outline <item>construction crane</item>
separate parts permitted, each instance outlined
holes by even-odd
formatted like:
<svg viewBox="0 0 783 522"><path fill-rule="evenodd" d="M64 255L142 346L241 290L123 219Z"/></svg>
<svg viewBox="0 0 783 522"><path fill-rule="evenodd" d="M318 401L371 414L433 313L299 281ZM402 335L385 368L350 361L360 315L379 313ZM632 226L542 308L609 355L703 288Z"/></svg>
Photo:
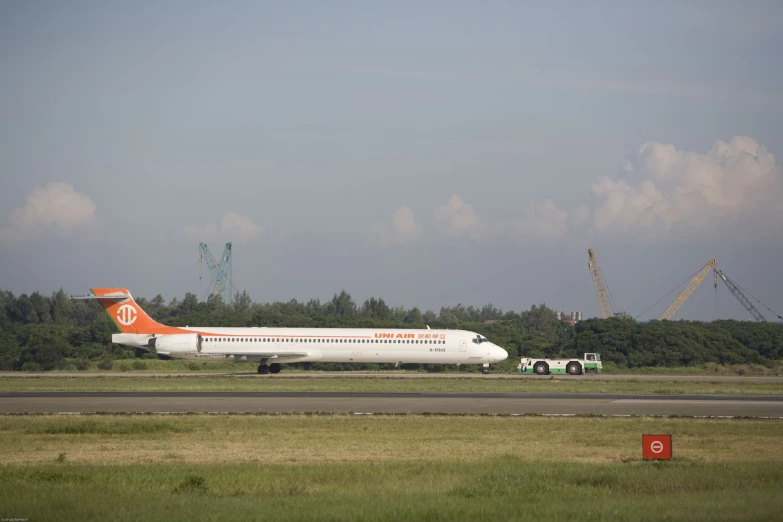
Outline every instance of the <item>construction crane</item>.
<svg viewBox="0 0 783 522"><path fill-rule="evenodd" d="M714 270L716 277L720 277L721 279L730 291L757 322L765 322L766 320L760 312L750 301L735 283L728 278L722 271L716 268ZM717 287L717 281L714 282L715 286Z"/></svg>
<svg viewBox="0 0 783 522"><path fill-rule="evenodd" d="M601 312L602 318L608 318L613 316L613 310L609 298L606 285L603 278L600 268L594 254L594 250L588 248L589 260L588 265L595 289Z"/></svg>
<svg viewBox="0 0 783 522"><path fill-rule="evenodd" d="M231 291L232 287L230 270L231 266L230 262L232 246L231 242L226 243L221 260L220 264L217 263L205 243L201 242L199 246L200 252L199 257L199 261L205 261L212 278L209 288L206 295L221 295L225 304L231 302Z"/></svg>
<svg viewBox="0 0 783 522"><path fill-rule="evenodd" d="M225 245L221 261L221 269L215 281L215 292L224 296L223 300L226 304L232 301L232 287L233 287L231 279L231 261L232 243L229 242Z"/></svg>
<svg viewBox="0 0 783 522"><path fill-rule="evenodd" d="M712 259L697 273L684 289L669 306L660 317L659 320L669 320L696 289L704 279L717 262L715 259Z"/></svg>

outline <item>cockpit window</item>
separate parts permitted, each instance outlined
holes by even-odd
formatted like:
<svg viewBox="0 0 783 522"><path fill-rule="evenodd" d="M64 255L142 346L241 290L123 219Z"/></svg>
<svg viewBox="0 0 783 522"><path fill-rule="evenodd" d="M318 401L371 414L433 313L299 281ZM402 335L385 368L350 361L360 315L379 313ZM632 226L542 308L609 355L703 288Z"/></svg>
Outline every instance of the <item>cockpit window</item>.
<svg viewBox="0 0 783 522"><path fill-rule="evenodd" d="M476 335L476 336L472 341L473 343L478 344L484 343L489 341L487 338L480 335Z"/></svg>

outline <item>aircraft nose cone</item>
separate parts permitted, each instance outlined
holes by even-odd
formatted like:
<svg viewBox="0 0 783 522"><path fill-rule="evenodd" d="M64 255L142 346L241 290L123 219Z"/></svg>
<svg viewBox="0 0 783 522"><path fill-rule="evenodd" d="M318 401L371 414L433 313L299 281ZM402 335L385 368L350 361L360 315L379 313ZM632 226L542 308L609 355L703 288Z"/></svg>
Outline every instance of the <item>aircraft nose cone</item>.
<svg viewBox="0 0 783 522"><path fill-rule="evenodd" d="M494 359L498 362L502 361L508 358L508 354L507 351L502 348L498 346L494 346L493 348L493 352L492 354Z"/></svg>

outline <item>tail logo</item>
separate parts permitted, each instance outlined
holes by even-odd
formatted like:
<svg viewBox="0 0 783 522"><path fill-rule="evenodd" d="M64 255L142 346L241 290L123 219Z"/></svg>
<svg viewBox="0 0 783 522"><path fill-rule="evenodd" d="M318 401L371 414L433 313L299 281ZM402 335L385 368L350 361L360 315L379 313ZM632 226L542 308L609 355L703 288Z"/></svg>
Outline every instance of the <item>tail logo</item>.
<svg viewBox="0 0 783 522"><path fill-rule="evenodd" d="M125 326L129 326L133 324L137 318L137 311L132 305L128 304L124 304L118 308L116 317L119 323Z"/></svg>

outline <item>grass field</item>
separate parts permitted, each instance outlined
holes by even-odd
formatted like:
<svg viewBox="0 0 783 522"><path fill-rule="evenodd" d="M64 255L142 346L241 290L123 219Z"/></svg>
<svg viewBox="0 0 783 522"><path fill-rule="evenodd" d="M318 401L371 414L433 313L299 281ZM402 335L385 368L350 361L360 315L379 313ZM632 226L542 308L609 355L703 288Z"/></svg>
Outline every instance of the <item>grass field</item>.
<svg viewBox="0 0 783 522"><path fill-rule="evenodd" d="M526 519L577 520L776 520L783 507L783 421L584 418L553 418L286 416L44 416L0 418L0 516L44 520L514 520ZM672 433L676 461L657 463L641 461L642 433Z"/></svg>
<svg viewBox="0 0 783 522"><path fill-rule="evenodd" d="M22 378L12 377L0 379L0 392L15 391L310 391L315 392L338 391L373 392L469 392L544 393L623 393L646 394L720 394L743 395L783 395L783 383L730 382L645 381L637 380L609 381L575 380L567 376L533 380L525 379L503 380L481 379L402 379L344 378L319 379L295 378L277 379L273 376L205 376L197 378L173 375L164 377L120 377L104 375L91 377L26 377Z"/></svg>
<svg viewBox="0 0 783 522"><path fill-rule="evenodd" d="M738 375L739 370L743 370L743 374L747 376L783 376L783 362L779 361L770 367L758 364L740 364L724 365L713 363L708 363L692 366L668 367L654 367L632 368L621 367L607 362L603 362L603 372L607 374L628 375L697 375L734 376Z"/></svg>
<svg viewBox="0 0 783 522"><path fill-rule="evenodd" d="M90 362L87 371L106 373L138 372L161 373L203 373L208 372L231 373L254 373L258 364L226 361L200 361L151 359L113 360L111 370L103 370L97 366L97 362ZM755 364L722 365L714 363L680 367L648 367L631 369L604 362L604 373L623 375L737 375L740 368L747 376L783 376L783 362L779 362L771 367ZM456 365L445 365L444 369L451 373L477 373L481 370L479 364L458 369ZM508 368L508 373L515 373L513 369L520 362L514 356L502 364ZM286 373L305 371L298 368L286 367ZM77 368L72 364L61 371L75 372ZM394 370L400 373L411 373L403 370Z"/></svg>

